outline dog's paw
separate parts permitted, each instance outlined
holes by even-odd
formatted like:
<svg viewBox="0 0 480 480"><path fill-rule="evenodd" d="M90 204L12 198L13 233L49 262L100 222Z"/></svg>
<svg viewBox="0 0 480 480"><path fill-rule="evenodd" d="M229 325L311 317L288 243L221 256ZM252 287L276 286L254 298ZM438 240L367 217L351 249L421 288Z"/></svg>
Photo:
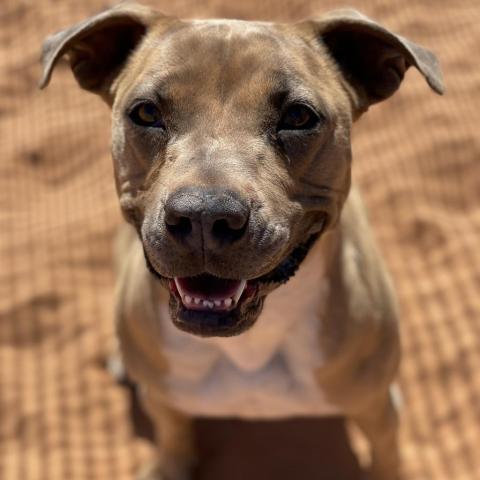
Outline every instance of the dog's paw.
<svg viewBox="0 0 480 480"><path fill-rule="evenodd" d="M167 466L158 461L154 461L142 467L136 476L136 480L191 480L190 476L186 470L177 466Z"/></svg>

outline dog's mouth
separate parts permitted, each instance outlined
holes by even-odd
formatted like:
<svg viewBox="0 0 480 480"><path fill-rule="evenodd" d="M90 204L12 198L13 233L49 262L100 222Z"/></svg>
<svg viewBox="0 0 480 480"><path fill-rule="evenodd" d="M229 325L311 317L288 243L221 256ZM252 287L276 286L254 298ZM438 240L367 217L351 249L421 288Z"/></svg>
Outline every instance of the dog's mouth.
<svg viewBox="0 0 480 480"><path fill-rule="evenodd" d="M181 301L185 309L195 311L218 312L227 312L236 308L242 298L250 296L254 291L254 285L244 280L239 280L225 279L208 274L201 274L201 275L190 277L176 277L170 281L170 289Z"/></svg>
<svg viewBox="0 0 480 480"><path fill-rule="evenodd" d="M205 273L190 277L176 277L168 281L171 294L171 307L176 313L173 318L175 325L182 330L202 336L229 336L237 334L243 331L251 325L252 309L259 307L258 296L258 282L254 280L238 280L222 278L210 274Z"/></svg>
<svg viewBox="0 0 480 480"><path fill-rule="evenodd" d="M181 330L200 336L232 336L237 335L245 331L253 325L261 312L266 295L293 276L320 234L316 233L311 235L305 243L297 245L284 260L268 273L253 279L234 279L222 278L209 273L203 273L194 276L167 278L159 274L154 267L145 250L145 258L149 269L164 285L168 285L170 292L170 312L173 323Z"/></svg>

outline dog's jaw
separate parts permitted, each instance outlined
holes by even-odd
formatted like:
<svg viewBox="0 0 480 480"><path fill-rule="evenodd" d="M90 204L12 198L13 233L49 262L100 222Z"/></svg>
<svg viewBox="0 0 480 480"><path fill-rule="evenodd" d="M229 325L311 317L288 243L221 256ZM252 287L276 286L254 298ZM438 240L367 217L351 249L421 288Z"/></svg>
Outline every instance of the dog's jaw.
<svg viewBox="0 0 480 480"><path fill-rule="evenodd" d="M288 281L294 275L312 247L320 236L320 232L311 235L306 242L298 245L274 268L268 273L252 280L241 280L223 279L206 274L186 279L167 278L159 274L150 260L144 249L144 253L147 266L150 271L170 293L169 307L171 319L175 326L181 330L201 337L229 337L239 335L252 327L260 315L265 298L269 293ZM215 298L218 302L221 295L233 295L225 298L233 300L227 305L223 299L223 305L215 305ZM215 294L215 285L218 291L223 293ZM193 299L198 298L197 305Z"/></svg>

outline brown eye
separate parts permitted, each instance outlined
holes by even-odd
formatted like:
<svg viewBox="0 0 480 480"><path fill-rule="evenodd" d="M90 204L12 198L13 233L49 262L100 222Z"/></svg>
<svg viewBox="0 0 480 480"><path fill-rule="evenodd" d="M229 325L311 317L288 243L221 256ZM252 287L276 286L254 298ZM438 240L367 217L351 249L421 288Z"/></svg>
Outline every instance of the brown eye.
<svg viewBox="0 0 480 480"><path fill-rule="evenodd" d="M318 123L319 119L316 113L310 108L302 104L295 104L290 106L281 119L278 130L303 130L313 128Z"/></svg>
<svg viewBox="0 0 480 480"><path fill-rule="evenodd" d="M161 117L160 111L158 109L153 103L149 102L145 102L137 105L133 108L129 114L130 119L136 124L142 126L146 127L163 128L165 127Z"/></svg>

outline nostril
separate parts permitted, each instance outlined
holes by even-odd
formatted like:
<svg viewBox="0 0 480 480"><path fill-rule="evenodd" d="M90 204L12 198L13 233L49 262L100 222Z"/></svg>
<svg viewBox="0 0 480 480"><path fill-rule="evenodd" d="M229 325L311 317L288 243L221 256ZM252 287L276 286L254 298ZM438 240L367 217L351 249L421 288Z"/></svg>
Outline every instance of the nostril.
<svg viewBox="0 0 480 480"><path fill-rule="evenodd" d="M185 237L191 233L192 229L192 224L190 219L186 217L177 217L173 218L167 218L165 221L167 229L172 235L179 237Z"/></svg>
<svg viewBox="0 0 480 480"><path fill-rule="evenodd" d="M164 210L163 228L175 242L192 250L198 251L203 248L212 249L220 247L226 247L230 244L242 238L247 230L249 221L250 209L244 200L237 193L219 189L209 189L198 187L184 187L170 194L166 200Z"/></svg>
<svg viewBox="0 0 480 480"><path fill-rule="evenodd" d="M212 234L215 239L219 241L227 243L231 243L235 241L240 239L244 234L246 230L247 223L244 218L242 222L232 222L225 219L219 219L214 222L212 226ZM238 226L240 228L235 228Z"/></svg>

